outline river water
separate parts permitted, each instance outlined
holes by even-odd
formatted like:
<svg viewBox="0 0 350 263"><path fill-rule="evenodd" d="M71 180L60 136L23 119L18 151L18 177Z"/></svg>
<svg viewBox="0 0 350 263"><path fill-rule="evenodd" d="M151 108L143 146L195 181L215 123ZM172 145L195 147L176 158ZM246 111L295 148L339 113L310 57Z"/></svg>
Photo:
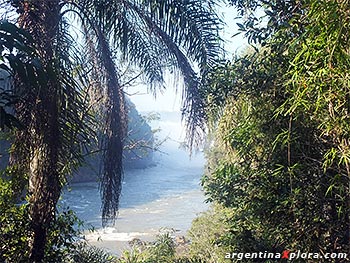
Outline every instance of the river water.
<svg viewBox="0 0 350 263"><path fill-rule="evenodd" d="M160 152L155 153L155 166L149 168L129 170L125 171L121 197L119 215L114 226L105 228L101 228L101 214L100 209L101 205L98 184L93 182L70 184L70 190L63 193L62 204L74 210L80 219L84 220L87 226L92 226L97 230L93 232L87 231L84 236L91 244L105 248L111 252L117 254L128 247L128 242L135 238L139 238L143 240L154 240L155 236L164 228L172 229L176 235L184 235L191 225L192 220L199 214L208 208L200 186L200 179L203 173L204 159L202 154L195 155L190 158L188 153L180 148L177 140L181 135L181 125L173 120L167 120L156 123L163 129L158 136L170 138L163 145Z"/></svg>

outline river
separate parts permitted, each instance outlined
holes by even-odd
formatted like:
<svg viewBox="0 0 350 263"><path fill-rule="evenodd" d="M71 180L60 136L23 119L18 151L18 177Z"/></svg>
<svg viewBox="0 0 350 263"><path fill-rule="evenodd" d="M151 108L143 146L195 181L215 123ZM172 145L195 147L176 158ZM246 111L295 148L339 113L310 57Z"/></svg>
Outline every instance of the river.
<svg viewBox="0 0 350 263"><path fill-rule="evenodd" d="M170 118L152 125L159 125L163 131L157 136L166 136L170 138L162 145L161 152L154 153L155 166L144 169L133 169L125 171L122 189L119 214L114 226L105 228L101 228L101 214L100 210L101 204L98 186L96 182L82 183L76 183L69 186L70 190L66 190L63 195L62 202L63 206L67 206L74 210L80 219L84 220L86 226L94 226L95 232L86 231L85 237L91 244L105 248L115 254L120 254L122 250L128 248L128 241L137 238L144 240L154 240L156 235L164 228L172 229L176 235L185 235L195 217L208 208L200 186L200 179L203 173L204 159L201 153L194 155L190 158L188 152L180 149L177 141L181 135L181 126L176 120Z"/></svg>

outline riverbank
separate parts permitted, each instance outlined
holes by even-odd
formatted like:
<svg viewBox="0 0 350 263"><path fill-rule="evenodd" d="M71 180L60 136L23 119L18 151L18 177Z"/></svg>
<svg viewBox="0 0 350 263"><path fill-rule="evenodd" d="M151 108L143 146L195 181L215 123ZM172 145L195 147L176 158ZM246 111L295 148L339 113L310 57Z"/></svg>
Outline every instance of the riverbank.
<svg viewBox="0 0 350 263"><path fill-rule="evenodd" d="M169 234L173 241L178 254L182 254L186 249L188 243L188 239L184 236L187 234L182 231L177 231L173 229L162 229L155 233L141 233L137 232L125 233L121 233L117 232L112 229L101 229L93 232L89 232L85 234L85 239L89 245L102 249L109 253L118 257L122 256L123 252L127 251L131 251L135 246L138 247L146 246L148 244L152 244L156 241L159 236L169 233Z"/></svg>
<svg viewBox="0 0 350 263"><path fill-rule="evenodd" d="M65 191L61 202L63 206L73 209L79 218L85 222L85 238L92 245L106 249L113 254L119 255L125 248L129 248L128 242L136 238L146 241L153 241L163 228L174 229L177 236L185 236L191 225L193 219L202 212L207 210L208 205L204 202L205 198L201 190L200 181L203 171L201 159L197 159L182 161L183 165L179 165L177 160L173 160L169 155L165 155L159 162L157 166L145 169L136 170L127 170L125 173L118 217L114 226L103 229L101 225L101 215L100 210L101 202L97 182L70 184L70 190ZM95 228L96 232L89 232L88 228Z"/></svg>

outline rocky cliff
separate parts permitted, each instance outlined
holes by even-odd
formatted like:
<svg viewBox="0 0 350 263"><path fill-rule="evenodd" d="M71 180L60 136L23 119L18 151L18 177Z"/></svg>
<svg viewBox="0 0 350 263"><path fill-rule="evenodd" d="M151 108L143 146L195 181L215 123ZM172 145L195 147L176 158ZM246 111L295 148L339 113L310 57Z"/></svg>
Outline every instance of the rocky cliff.
<svg viewBox="0 0 350 263"><path fill-rule="evenodd" d="M151 128L144 118L137 111L135 106L130 99L127 99L128 117L128 131L124 149L124 169L142 169L154 165L153 158L154 136ZM97 153L88 155L86 158L86 164L81 167L73 173L73 175L68 178L70 182L75 182L98 181L98 177L101 159L101 154L97 152ZM4 169L8 165L10 142L0 138L0 169Z"/></svg>
<svg viewBox="0 0 350 263"><path fill-rule="evenodd" d="M145 119L138 112L134 104L127 97L126 102L128 113L128 131L124 146L124 169L142 169L154 165L153 156L154 138L152 130L150 126ZM86 160L86 164L78 169L73 175L70 182L76 182L97 181L100 167L101 157L101 153L95 153L95 154L88 156Z"/></svg>

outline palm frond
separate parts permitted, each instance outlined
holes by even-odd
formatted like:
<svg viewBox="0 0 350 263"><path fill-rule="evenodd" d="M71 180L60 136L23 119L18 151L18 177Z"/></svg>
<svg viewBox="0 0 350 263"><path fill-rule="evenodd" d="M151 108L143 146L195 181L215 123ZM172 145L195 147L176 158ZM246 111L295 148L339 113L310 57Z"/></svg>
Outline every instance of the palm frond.
<svg viewBox="0 0 350 263"><path fill-rule="evenodd" d="M60 85L58 89L59 125L61 137L59 138L62 146L59 153L60 159L60 169L63 175L71 172L72 168L76 168L84 162L83 157L85 148L94 141L96 137L95 128L96 124L89 108L87 94L88 90L86 81L84 81L86 73L81 67L82 61L82 56L81 51L75 41L70 31L70 24L65 17L62 17L61 22L59 26L57 42L55 51L59 59L56 62L55 68L59 69L56 73Z"/></svg>
<svg viewBox="0 0 350 263"><path fill-rule="evenodd" d="M187 138L190 150L195 145L199 145L202 141L202 135L205 130L206 116L204 109L204 98L202 98L201 89L204 84L204 80L207 69L210 66L215 66L209 64L201 70L203 75L196 73L187 56L182 51L178 45L166 31L165 31L153 20L136 5L132 5L133 8L145 22L149 28L151 28L156 37L166 47L165 56L175 63L176 68L180 71L184 79L183 103L182 113L187 125ZM211 58L216 61L218 58ZM208 56L204 56L205 59Z"/></svg>
<svg viewBox="0 0 350 263"><path fill-rule="evenodd" d="M117 27L113 29L113 38L112 40L116 46L122 47L121 52L124 60L132 62L134 66L139 67L144 74L148 83L151 85L151 89L153 92L157 92L156 87L161 87L164 82L163 70L166 63L161 55L163 53L162 48L158 45L157 40L152 33L148 31L144 21L131 9L128 9L120 14L120 19L116 25Z"/></svg>
<svg viewBox="0 0 350 263"><path fill-rule="evenodd" d="M105 100L106 120L105 124L104 137L102 142L103 148L103 168L101 182L102 204L102 212L103 226L115 219L118 210L123 176L123 171L122 160L124 139L126 135L127 124L124 95L120 85L119 80L108 44L107 40L101 31L98 37L98 45L101 57L100 59L103 67L106 78L106 82L107 96Z"/></svg>
<svg viewBox="0 0 350 263"><path fill-rule="evenodd" d="M164 73L167 68L180 71L184 81L183 98L183 117L187 123L189 146L199 143L205 127L206 116L203 107L204 102L201 92L207 72L216 62L221 52L218 31L221 23L213 10L216 1L182 0L178 1L172 0L161 1L157 0L123 1L116 0L112 1L102 0L97 1L81 0L74 2L73 7L82 10L83 15L87 17L86 28L96 44L90 44L90 50L95 50L94 64L101 68L100 79L95 79L102 84L104 100L105 127L102 145L104 152L104 166L101 179L101 192L103 201L102 210L103 218L105 223L116 215L118 209L119 195L121 190L122 170L122 149L126 124L123 92L111 50L118 49L123 59L130 61L142 70L153 92L157 92L156 87L162 87L164 80ZM195 70L198 65L199 73Z"/></svg>
<svg viewBox="0 0 350 263"><path fill-rule="evenodd" d="M209 0L205 1L197 0L182 0L178 1L170 0L163 1L153 0L146 0L141 3L145 7L143 12L148 14L151 20L175 42L179 46L186 50L186 56L196 62L197 62L201 71L205 70L205 68L216 63L221 56L223 51L220 43L219 31L223 23L219 18L214 11L218 1Z"/></svg>

